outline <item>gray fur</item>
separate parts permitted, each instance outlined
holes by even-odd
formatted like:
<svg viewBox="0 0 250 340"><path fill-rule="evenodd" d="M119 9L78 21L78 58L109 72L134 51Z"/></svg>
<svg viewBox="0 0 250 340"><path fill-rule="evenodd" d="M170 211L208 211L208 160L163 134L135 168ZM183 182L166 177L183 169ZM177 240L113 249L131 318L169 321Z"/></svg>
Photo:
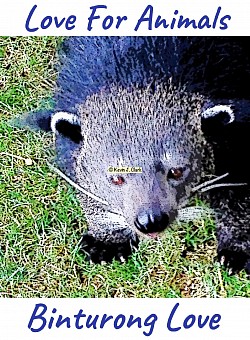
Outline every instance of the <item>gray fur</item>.
<svg viewBox="0 0 250 340"><path fill-rule="evenodd" d="M119 224L119 228L133 228L135 219L140 208L144 206L149 207L156 199L160 201L161 209L172 213L173 217L176 216L178 206L189 197L192 185L200 180L201 172L201 159L200 155L205 143L200 127L200 114L202 98L194 95L190 96L170 86L169 89L159 87L155 93L149 90L134 89L130 91L113 88L109 94L105 92L90 96L78 109L81 120L81 125L84 141L80 149L76 151L76 180L91 192L109 202L109 206L104 208L108 211L115 212L123 217L124 222ZM96 206L96 203L81 195L81 199L85 210L91 232L100 233L104 230L112 230L111 225L107 223L103 211L104 207ZM156 177L155 164L159 161L163 161L167 172L171 167L187 166L187 174L185 180L177 183L165 180L164 175L160 182ZM109 166L141 166L143 170L142 174L126 174L125 178L126 184L121 187L116 187L110 183L108 171ZM191 127L187 130L183 130L184 123ZM109 232L104 231L105 237L110 238ZM196 149L192 147L196 142ZM101 223L104 217L105 223ZM172 129L175 123L175 130Z"/></svg>

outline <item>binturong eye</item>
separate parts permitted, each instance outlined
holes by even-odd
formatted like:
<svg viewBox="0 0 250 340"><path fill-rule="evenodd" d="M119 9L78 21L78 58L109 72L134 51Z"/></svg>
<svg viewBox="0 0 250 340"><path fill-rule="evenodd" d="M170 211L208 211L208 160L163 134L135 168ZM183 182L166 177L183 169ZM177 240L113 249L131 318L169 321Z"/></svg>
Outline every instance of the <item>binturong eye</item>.
<svg viewBox="0 0 250 340"><path fill-rule="evenodd" d="M110 181L111 179L111 183L115 185L121 185L125 183L125 180L122 176L118 175L113 175L115 176L111 176Z"/></svg>
<svg viewBox="0 0 250 340"><path fill-rule="evenodd" d="M171 179L178 180L182 178L183 176L184 168L171 168L168 173L168 178Z"/></svg>

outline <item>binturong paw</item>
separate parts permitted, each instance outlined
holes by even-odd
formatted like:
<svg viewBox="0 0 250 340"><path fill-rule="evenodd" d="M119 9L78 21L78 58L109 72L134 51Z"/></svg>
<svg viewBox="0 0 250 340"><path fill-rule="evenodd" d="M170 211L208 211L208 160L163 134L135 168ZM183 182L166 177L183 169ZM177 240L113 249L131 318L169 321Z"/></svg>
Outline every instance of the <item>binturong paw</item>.
<svg viewBox="0 0 250 340"><path fill-rule="evenodd" d="M233 275L237 273L244 268L248 270L247 265L249 261L249 257L245 252L241 251L237 251L225 249L222 249L218 254L218 260L222 266L224 266L228 271L229 275Z"/></svg>
<svg viewBox="0 0 250 340"><path fill-rule="evenodd" d="M106 263L110 262L114 259L124 263L132 253L138 249L139 240L137 236L134 238L129 238L124 242L119 243L107 242L101 241L92 236L87 233L82 236L81 242L81 249L87 256L87 260L94 263Z"/></svg>

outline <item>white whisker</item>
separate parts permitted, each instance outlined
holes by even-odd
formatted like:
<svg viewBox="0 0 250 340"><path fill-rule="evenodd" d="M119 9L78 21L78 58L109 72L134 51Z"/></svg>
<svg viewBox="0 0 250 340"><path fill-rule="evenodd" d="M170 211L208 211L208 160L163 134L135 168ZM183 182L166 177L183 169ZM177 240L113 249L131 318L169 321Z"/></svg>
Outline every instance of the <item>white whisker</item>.
<svg viewBox="0 0 250 340"><path fill-rule="evenodd" d="M192 189L192 192L198 191L200 189L207 186L208 185L218 181L223 178L224 178L230 174L228 173L224 173L226 174L217 177L211 180L205 181L207 182L202 183L199 185L198 185Z"/></svg>
<svg viewBox="0 0 250 340"><path fill-rule="evenodd" d="M73 181L71 179L58 169L53 166L52 164L48 163L49 167L61 177L65 180L71 185L75 188L91 198L105 205L108 205L108 202L87 191Z"/></svg>
<svg viewBox="0 0 250 340"><path fill-rule="evenodd" d="M217 184L206 187L201 189L200 192L205 192L212 189L220 187L238 186L245 186L248 184L246 183L219 183L221 184Z"/></svg>

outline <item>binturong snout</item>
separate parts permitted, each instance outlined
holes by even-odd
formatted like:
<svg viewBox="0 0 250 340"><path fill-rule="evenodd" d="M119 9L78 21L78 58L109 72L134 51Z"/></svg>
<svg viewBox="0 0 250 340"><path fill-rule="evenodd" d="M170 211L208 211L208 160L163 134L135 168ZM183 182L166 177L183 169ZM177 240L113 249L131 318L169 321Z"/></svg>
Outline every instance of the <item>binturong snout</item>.
<svg viewBox="0 0 250 340"><path fill-rule="evenodd" d="M145 234L151 234L148 236L152 236L154 237L160 232L161 232L166 229L170 222L170 216L168 213L161 211L160 207L161 206L157 204L153 204L149 207L144 207L140 209L135 220L135 225L137 229L141 232Z"/></svg>

